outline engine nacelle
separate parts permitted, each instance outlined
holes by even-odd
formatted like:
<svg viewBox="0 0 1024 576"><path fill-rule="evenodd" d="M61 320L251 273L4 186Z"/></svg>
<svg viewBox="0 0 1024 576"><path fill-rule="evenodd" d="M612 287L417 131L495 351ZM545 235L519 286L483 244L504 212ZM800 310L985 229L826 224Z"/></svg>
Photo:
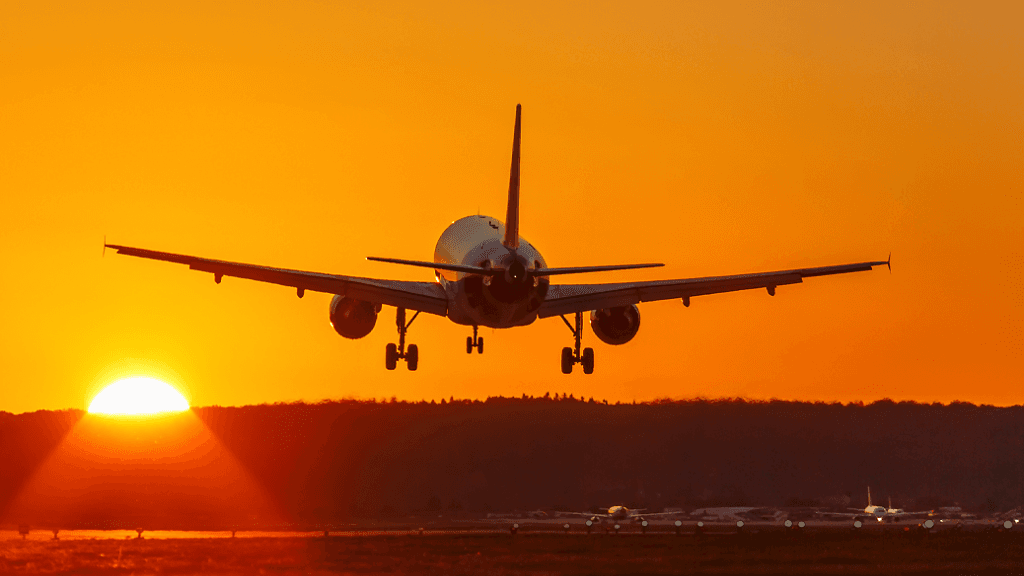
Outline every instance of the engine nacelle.
<svg viewBox="0 0 1024 576"><path fill-rule="evenodd" d="M332 326L339 335L351 339L358 339L366 336L371 332L375 325L380 306L372 303L348 298L336 294L331 301L329 318Z"/></svg>
<svg viewBox="0 0 1024 576"><path fill-rule="evenodd" d="M638 332L640 325L640 314L636 305L595 310L591 312L590 321L592 329L597 337L606 344L619 345L629 342Z"/></svg>

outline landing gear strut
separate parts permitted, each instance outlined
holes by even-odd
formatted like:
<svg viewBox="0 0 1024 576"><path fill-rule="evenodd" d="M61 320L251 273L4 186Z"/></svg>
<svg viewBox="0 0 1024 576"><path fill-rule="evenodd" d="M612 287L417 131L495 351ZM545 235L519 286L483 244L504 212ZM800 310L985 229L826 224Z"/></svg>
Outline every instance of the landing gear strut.
<svg viewBox="0 0 1024 576"><path fill-rule="evenodd" d="M399 335L399 342L397 346L393 343L386 344L386 368L389 370L395 370L399 359L405 360L410 371L415 371L418 367L418 347L414 344L410 344L407 350L405 344L405 336L409 328L420 312L418 310L411 318L407 324L405 320L406 314L405 308L397 308L396 323Z"/></svg>
<svg viewBox="0 0 1024 576"><path fill-rule="evenodd" d="M475 347L479 354L483 354L483 338L478 336L478 326L473 324L473 336L466 339L466 352L471 355Z"/></svg>
<svg viewBox="0 0 1024 576"><path fill-rule="evenodd" d="M562 349L561 360L561 367L563 374L571 374L574 364L578 363L583 365L584 374L592 374L594 369L594 352L592 348L584 348L581 355L581 344L583 325L583 312L575 312L575 327L566 319L564 315L560 316L573 333L575 338L575 348L565 347Z"/></svg>

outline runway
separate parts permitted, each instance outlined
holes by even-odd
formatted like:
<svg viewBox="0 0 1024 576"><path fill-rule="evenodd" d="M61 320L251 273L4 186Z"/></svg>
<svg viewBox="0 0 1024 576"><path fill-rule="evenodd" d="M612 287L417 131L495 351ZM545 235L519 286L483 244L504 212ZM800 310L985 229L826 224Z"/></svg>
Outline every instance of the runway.
<svg viewBox="0 0 1024 576"><path fill-rule="evenodd" d="M141 534L136 530L58 530L56 540L106 540L145 539L293 538L356 537L423 535L553 534L643 536L669 535L691 537L716 537L770 535L810 536L819 535L879 536L905 534L982 533L1000 533L1024 535L1024 524L993 519L935 522L930 527L923 521L888 523L869 521L857 526L852 522L817 520L772 522L743 521L741 525L734 521L650 520L645 527L638 522L606 522L587 526L585 517L543 519L433 519L414 522L380 522L297 527L277 530L144 530ZM0 530L0 541L11 540L55 541L52 528L32 527L24 536L17 530Z"/></svg>
<svg viewBox="0 0 1024 576"><path fill-rule="evenodd" d="M32 532L23 541L16 531L4 531L0 540L0 574L128 574L196 573L213 574L266 573L285 575L349 573L432 574L746 574L752 571L764 574L990 573L1003 575L1024 565L1024 531L926 532L884 528L852 532L829 526L810 527L802 533L769 528L736 533L718 525L701 537L685 532L677 536L663 525L647 533L623 529L618 534L572 530L565 534L551 521L522 526L516 534L497 527L434 527L428 530L346 530L324 537L322 532L239 532L232 539L229 532L157 532L139 539L134 531L70 531L59 540L47 540L44 531Z"/></svg>

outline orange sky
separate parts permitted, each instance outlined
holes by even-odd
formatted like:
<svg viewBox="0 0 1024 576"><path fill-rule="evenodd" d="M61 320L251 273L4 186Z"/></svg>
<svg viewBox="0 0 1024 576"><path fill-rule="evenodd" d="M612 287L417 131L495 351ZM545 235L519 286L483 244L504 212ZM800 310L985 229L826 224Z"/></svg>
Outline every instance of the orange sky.
<svg viewBox="0 0 1024 576"><path fill-rule="evenodd" d="M242 404L351 396L413 399L564 392L613 400L708 396L850 401L882 398L1020 404L1024 329L1024 181L1024 10L1019 3L717 3L513 3L495 9L473 2L426 8L419 3L192 3L84 2L77 6L7 1L0 4L0 345L1 411L85 407L98 388L123 373L156 375L184 389L193 404ZM223 259L354 275L429 281L431 271L364 261L366 255L430 260L437 237L451 220L477 211L503 218L515 103L523 103L522 232L554 266L662 261L665 269L577 276L576 282L689 277L884 259L892 250L894 270L813 279L769 297L764 290L642 305L643 328L629 345L608 347L587 331L583 342L596 348L596 374L560 375L557 357L572 336L557 317L506 332L485 329L486 354L466 356L467 328L421 314L409 336L421 349L420 371L384 371L384 345L395 340L394 309L386 308L371 336L355 342L340 338L327 323L329 296L228 278L221 284L181 266L100 253L104 233L111 242Z"/></svg>

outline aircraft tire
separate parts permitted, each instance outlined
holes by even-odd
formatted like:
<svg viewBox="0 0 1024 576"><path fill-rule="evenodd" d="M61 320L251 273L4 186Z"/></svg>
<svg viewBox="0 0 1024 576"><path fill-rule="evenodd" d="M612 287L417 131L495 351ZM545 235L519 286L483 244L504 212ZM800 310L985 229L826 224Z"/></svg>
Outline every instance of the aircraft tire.
<svg viewBox="0 0 1024 576"><path fill-rule="evenodd" d="M466 341L466 350L467 354L472 354L474 346L473 342L473 338L467 336Z"/></svg>
<svg viewBox="0 0 1024 576"><path fill-rule="evenodd" d="M592 348L584 348L582 356L582 362L583 370L585 374L592 374L594 370L594 352Z"/></svg>
<svg viewBox="0 0 1024 576"><path fill-rule="evenodd" d="M407 366L410 371L415 371L418 367L418 346L414 344L410 344L406 354L406 358Z"/></svg>
<svg viewBox="0 0 1024 576"><path fill-rule="evenodd" d="M561 369L563 374L571 374L573 365L573 352L572 348L568 347L563 347L561 355Z"/></svg>
<svg viewBox="0 0 1024 576"><path fill-rule="evenodd" d="M484 347L483 349L484 344L483 337L478 337L477 348L478 353L481 354L483 353Z"/></svg>
<svg viewBox="0 0 1024 576"><path fill-rule="evenodd" d="M395 370L397 363L398 355L397 351L397 347L394 343L389 343L386 347L386 370Z"/></svg>

